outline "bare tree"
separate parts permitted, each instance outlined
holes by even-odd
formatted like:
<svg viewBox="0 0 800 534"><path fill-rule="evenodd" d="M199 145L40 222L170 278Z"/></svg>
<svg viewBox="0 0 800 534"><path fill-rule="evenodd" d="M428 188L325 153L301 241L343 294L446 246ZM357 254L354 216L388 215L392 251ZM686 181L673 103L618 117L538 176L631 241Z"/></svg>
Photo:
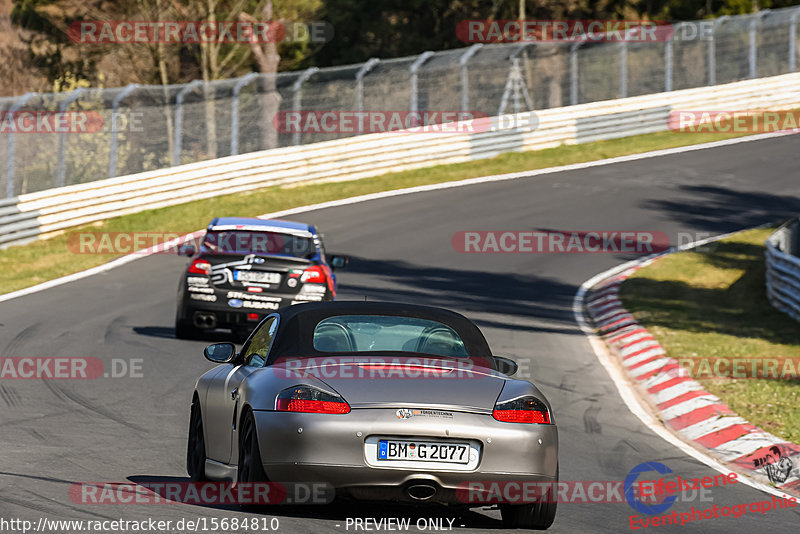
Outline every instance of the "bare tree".
<svg viewBox="0 0 800 534"><path fill-rule="evenodd" d="M261 149L268 149L278 147L278 136L272 122L279 109L281 98L277 90L276 75L280 60L280 56L275 39L268 39L264 42L258 42L254 35L250 42L250 48L256 63L259 72L263 75L260 80L259 96L261 115L260 127L261 131ZM261 20L273 22L273 5L272 0L267 0L261 12ZM239 16L239 20L249 22L255 22L255 17L243 12ZM274 36L274 31L269 34Z"/></svg>

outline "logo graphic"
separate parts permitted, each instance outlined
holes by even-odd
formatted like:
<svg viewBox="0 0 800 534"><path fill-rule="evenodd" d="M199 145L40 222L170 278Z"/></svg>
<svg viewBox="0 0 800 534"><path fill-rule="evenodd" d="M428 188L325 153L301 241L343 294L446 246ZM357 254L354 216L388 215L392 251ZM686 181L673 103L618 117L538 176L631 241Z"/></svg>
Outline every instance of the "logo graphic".
<svg viewBox="0 0 800 534"><path fill-rule="evenodd" d="M231 307L237 308L241 308L243 306L243 302L241 299L237 299L233 298L235 299L230 299L227 304Z"/></svg>
<svg viewBox="0 0 800 534"><path fill-rule="evenodd" d="M677 495L673 495L666 498L661 503L657 503L650 505L644 503L638 499L635 493L636 482L640 474L654 471L660 474L665 474L672 473L672 470L663 464L658 462L646 462L638 465L631 470L626 477L624 483L624 492L626 500L631 507L641 514L656 515L663 513L671 507L677 499Z"/></svg>
<svg viewBox="0 0 800 534"><path fill-rule="evenodd" d="M407 419L412 418L414 414L412 410L408 409L401 409L397 410L396 415L399 419Z"/></svg>
<svg viewBox="0 0 800 534"><path fill-rule="evenodd" d="M781 451L780 447L776 445L769 449L769 453L763 457L755 459L753 462L755 467L759 468L763 467L770 481L774 484L782 484L788 479L794 467L792 460Z"/></svg>

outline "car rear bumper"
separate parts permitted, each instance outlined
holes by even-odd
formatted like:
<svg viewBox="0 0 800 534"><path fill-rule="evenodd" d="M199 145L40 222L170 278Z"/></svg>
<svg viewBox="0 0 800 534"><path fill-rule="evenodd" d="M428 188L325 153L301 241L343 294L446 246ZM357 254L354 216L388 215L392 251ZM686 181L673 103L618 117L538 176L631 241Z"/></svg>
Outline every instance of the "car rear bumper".
<svg viewBox="0 0 800 534"><path fill-rule="evenodd" d="M556 425L515 424L498 422L489 415L452 412L451 419L420 418L416 421L398 419L395 409L355 409L344 415L303 414L261 411L255 412L264 469L271 480L331 484L338 493L362 499L413 501L408 488L420 485L430 485L437 491L427 501L474 506L486 505L487 500L480 494L494 483L502 485L556 482L558 442ZM424 463L413 468L381 467L371 466L366 458L365 441L371 436L450 441L474 440L480 442L480 459L475 469L468 471L428 468Z"/></svg>
<svg viewBox="0 0 800 534"><path fill-rule="evenodd" d="M302 296L294 295L269 294L248 298L244 295L238 295L246 298L230 299L226 298L230 291L217 291L215 295L209 295L185 292L179 300L178 318L198 328L208 329L219 328L239 328L254 327L264 317L281 307L311 301ZM196 297L206 298L214 296L215 301L205 300L200 300ZM230 305L230 300L238 300L235 306ZM321 300L329 300L326 294Z"/></svg>

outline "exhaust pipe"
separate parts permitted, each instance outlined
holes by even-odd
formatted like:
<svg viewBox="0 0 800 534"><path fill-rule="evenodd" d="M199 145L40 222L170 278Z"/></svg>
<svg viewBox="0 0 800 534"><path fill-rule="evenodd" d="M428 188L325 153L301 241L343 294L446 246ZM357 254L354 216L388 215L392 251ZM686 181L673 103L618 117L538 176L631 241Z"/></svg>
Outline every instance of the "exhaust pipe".
<svg viewBox="0 0 800 534"><path fill-rule="evenodd" d="M437 492L437 488L435 486L428 484L415 484L408 487L406 490L407 495L412 499L419 501L423 501L428 500L435 496Z"/></svg>
<svg viewBox="0 0 800 534"><path fill-rule="evenodd" d="M215 314L209 313L197 312L194 316L194 323L195 327L199 328L208 329L212 329L216 327L217 322Z"/></svg>

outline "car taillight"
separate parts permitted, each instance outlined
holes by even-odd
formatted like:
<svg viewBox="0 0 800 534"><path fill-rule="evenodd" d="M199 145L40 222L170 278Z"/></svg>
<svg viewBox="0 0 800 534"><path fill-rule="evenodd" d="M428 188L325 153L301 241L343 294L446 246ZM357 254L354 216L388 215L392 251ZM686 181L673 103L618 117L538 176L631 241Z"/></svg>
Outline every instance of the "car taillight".
<svg viewBox="0 0 800 534"><path fill-rule="evenodd" d="M522 423L551 424L549 411L542 401L532 396L527 396L507 401L499 402L495 405L493 412L493 418L501 422Z"/></svg>
<svg viewBox="0 0 800 534"><path fill-rule="evenodd" d="M313 266L304 270L304 271L301 277L301 282L306 283L306 282L313 283L326 283L326 276L324 270L319 266Z"/></svg>
<svg viewBox="0 0 800 534"><path fill-rule="evenodd" d="M345 414L350 412L350 406L341 396L328 393L310 386L295 386L282 391L276 398L275 410L280 411L311 413L338 414Z"/></svg>
<svg viewBox="0 0 800 534"><path fill-rule="evenodd" d="M194 274L200 274L209 275L211 271L211 267L210 263L204 260L200 259L195 259L189 266L188 272Z"/></svg>

